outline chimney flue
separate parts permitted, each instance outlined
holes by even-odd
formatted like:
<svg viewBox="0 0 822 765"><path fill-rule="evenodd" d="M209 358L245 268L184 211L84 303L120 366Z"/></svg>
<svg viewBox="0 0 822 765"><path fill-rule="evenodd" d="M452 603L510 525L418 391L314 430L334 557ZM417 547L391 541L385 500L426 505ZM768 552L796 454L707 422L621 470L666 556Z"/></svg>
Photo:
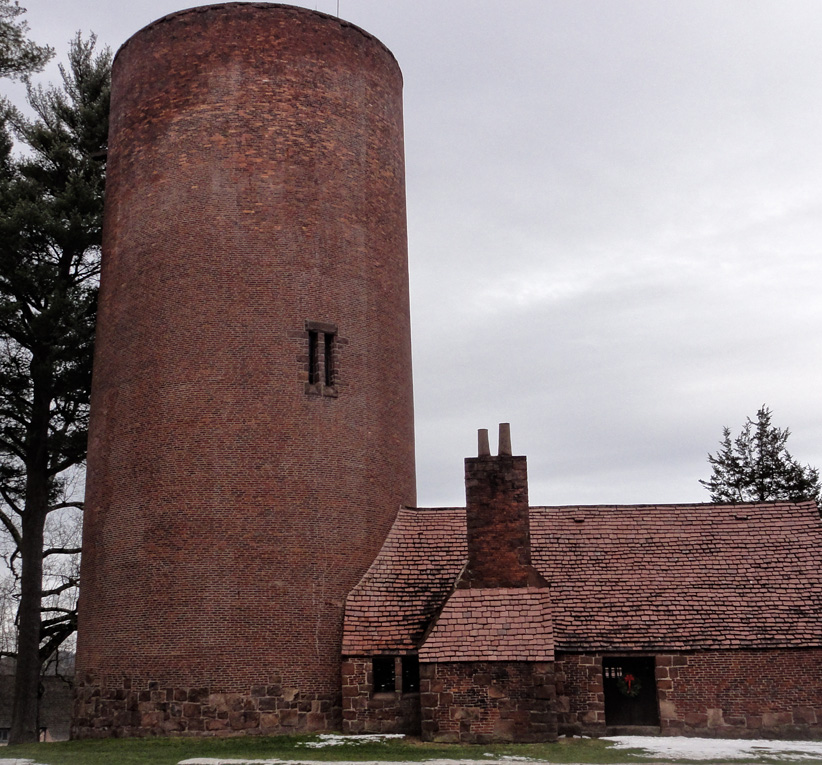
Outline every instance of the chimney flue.
<svg viewBox="0 0 822 765"><path fill-rule="evenodd" d="M457 585L461 588L507 588L545 586L545 581L531 565L527 468L525 456L512 456L510 423L500 423L499 428L499 447L497 457L490 454L487 429L478 430L479 456L465 459L466 499L466 528L468 555L467 566Z"/></svg>
<svg viewBox="0 0 822 765"><path fill-rule="evenodd" d="M499 456L511 456L512 452L510 428L510 423L500 423L499 426L498 453Z"/></svg>
<svg viewBox="0 0 822 765"><path fill-rule="evenodd" d="M491 455L489 441L489 434L488 429L478 429L478 457L486 457Z"/></svg>

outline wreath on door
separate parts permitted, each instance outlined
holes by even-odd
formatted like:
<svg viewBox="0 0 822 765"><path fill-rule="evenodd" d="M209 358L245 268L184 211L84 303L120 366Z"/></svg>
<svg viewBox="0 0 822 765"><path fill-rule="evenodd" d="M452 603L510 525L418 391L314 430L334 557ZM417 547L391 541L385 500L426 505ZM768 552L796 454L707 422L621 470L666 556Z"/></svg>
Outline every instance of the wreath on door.
<svg viewBox="0 0 822 765"><path fill-rule="evenodd" d="M641 690L642 685L639 679L629 673L625 675L617 680L617 687L621 694L627 697L634 698L638 696Z"/></svg>

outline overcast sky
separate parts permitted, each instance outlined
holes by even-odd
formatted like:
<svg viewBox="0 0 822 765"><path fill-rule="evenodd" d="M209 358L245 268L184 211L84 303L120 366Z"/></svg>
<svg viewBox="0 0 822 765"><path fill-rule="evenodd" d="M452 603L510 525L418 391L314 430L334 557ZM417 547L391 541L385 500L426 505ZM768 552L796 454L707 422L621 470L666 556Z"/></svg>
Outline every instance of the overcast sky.
<svg viewBox="0 0 822 765"><path fill-rule="evenodd" d="M822 3L812 0L504 0L339 0L340 16L373 33L393 51L404 73L407 177L419 505L464 505L462 458L476 454L476 428L489 427L495 452L497 422L511 421L514 452L528 455L531 504L687 502L709 499L697 480L709 476L706 454L716 450L723 424L737 431L763 402L773 408L775 424L792 428L791 451L803 462L822 467L822 300ZM146 23L195 3L175 0L23 0L33 39L56 46L62 57L75 30L92 31L114 50ZM335 15L337 0L292 3Z"/></svg>

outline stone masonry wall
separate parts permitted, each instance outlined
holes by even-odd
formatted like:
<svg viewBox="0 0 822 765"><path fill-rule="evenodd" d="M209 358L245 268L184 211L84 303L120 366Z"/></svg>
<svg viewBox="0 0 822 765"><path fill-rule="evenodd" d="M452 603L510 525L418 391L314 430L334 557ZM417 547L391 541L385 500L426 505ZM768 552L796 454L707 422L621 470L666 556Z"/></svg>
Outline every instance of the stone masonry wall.
<svg viewBox="0 0 822 765"><path fill-rule="evenodd" d="M557 736L555 707L554 666L549 662L460 662L460 663L420 664L421 686L422 739L431 741L469 743L553 741Z"/></svg>
<svg viewBox="0 0 822 765"><path fill-rule="evenodd" d="M403 693L399 691L373 694L373 678L371 657L366 658L350 658L343 661L342 668L342 729L344 733L354 734L363 733L401 733L412 735L420 735L420 693Z"/></svg>
<svg viewBox="0 0 822 765"><path fill-rule="evenodd" d="M803 649L711 651L683 654L660 654L656 656L656 674L662 735L703 735L729 737L762 736L822 738L822 648ZM580 733L601 736L605 731L604 696L602 682L602 654L559 654L556 661L559 733Z"/></svg>
<svg viewBox="0 0 822 765"><path fill-rule="evenodd" d="M557 654L555 663L556 693L557 697L556 704L558 729L559 735L605 735L605 713L601 655Z"/></svg>
<svg viewBox="0 0 822 765"><path fill-rule="evenodd" d="M83 678L75 692L73 738L130 737L164 735L201 735L222 736L243 733L267 734L339 728L340 710L334 700L308 696L295 689L278 684L252 687L245 692L216 692L207 687L191 688L167 688L156 682L139 683L123 680L118 684L108 684L92 678Z"/></svg>

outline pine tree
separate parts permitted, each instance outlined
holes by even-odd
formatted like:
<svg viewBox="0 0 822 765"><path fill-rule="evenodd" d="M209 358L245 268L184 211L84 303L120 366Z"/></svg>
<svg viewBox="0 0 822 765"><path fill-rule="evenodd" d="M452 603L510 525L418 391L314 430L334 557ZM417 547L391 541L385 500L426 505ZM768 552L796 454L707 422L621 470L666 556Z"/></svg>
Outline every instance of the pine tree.
<svg viewBox="0 0 822 765"><path fill-rule="evenodd" d="M41 665L75 629L75 614L66 609L43 610L43 558L73 551L65 548L44 549L44 529L49 513L67 505L63 491L67 472L85 460L91 367L101 240L111 56L108 50L95 54L95 37L85 40L78 35L71 44L68 67L61 67L62 87L29 88L28 101L36 116L29 120L13 109L6 108L0 141L0 491L5 507L0 508L0 521L14 541L20 564L20 599L17 614L17 654L11 744L38 740L38 690ZM12 134L28 149L22 156L14 156Z"/></svg>
<svg viewBox="0 0 822 765"><path fill-rule="evenodd" d="M788 500L792 501L813 500L819 503L822 490L818 469L803 465L794 459L785 446L790 433L789 428L781 429L771 424L772 414L770 408L764 405L758 410L755 421L749 418L738 436L732 440L730 428L724 427L720 450L714 455L708 454L708 460L712 468L712 477L708 480L699 480L710 492L712 502L732 503Z"/></svg>
<svg viewBox="0 0 822 765"><path fill-rule="evenodd" d="M26 22L18 18L26 11L16 1L0 0L0 77L9 77L13 79L25 79L32 73L41 70L54 53L53 49L46 46L38 46L27 38L28 28Z"/></svg>

